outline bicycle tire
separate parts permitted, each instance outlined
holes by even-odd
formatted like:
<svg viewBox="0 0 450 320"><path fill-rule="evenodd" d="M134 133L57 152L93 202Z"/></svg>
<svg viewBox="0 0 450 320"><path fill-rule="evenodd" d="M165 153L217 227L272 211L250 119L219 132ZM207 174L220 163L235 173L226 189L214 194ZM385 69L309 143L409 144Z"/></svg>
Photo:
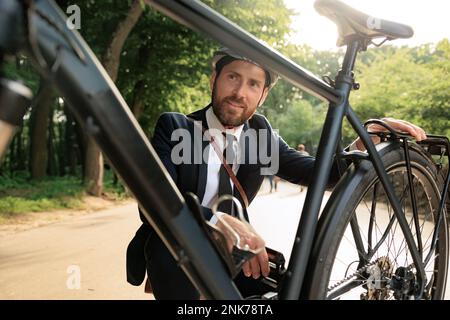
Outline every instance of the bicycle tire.
<svg viewBox="0 0 450 320"><path fill-rule="evenodd" d="M352 195L345 197L335 196L335 199L341 199L340 205L335 203L332 208L343 208L339 213L333 213L334 217L326 220L319 228L320 240L315 243L313 262L308 266L309 284L308 298L313 299L411 299L414 287L410 277L415 277L414 270L409 268L412 262L409 252L394 214L389 208L389 203L374 168L371 164L359 178L356 174L345 183L350 187L345 190ZM422 256L425 258L429 252L430 235L434 229L440 196L438 187L440 178L433 163L418 147L410 148L410 159L417 203L423 249ZM437 245L426 267L426 291L423 296L426 299L444 299L448 264L448 231L445 213L441 223ZM417 245L417 240L411 206L408 183L402 185L400 181L407 182L404 151L398 144L395 148L382 154L382 161L394 186L396 196L402 195L401 204L413 233ZM359 236L367 252L357 251L352 230L352 218L355 230L357 221L361 236L367 231L366 238ZM361 256L367 253L370 241L372 250L377 248L377 252L368 260L362 262ZM375 200L375 211L372 203L368 205L367 201L371 194ZM353 240L353 253L347 242L349 234ZM374 230L379 233L379 237L368 236ZM354 287L351 292L342 292L345 287ZM409 291L402 287L405 282L410 287ZM387 235L383 241L383 234Z"/></svg>

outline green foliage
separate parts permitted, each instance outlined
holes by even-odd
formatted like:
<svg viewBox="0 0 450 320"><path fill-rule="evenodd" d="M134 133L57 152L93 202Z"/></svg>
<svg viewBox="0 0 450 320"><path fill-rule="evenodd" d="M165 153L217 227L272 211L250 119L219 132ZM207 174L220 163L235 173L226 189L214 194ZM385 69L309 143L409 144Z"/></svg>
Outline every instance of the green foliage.
<svg viewBox="0 0 450 320"><path fill-rule="evenodd" d="M208 0L203 2L211 7L235 23L246 31L250 33L274 48L280 50L289 44L287 40L290 32L290 26L292 17L294 10L286 8L283 0Z"/></svg>
<svg viewBox="0 0 450 320"><path fill-rule="evenodd" d="M160 14L148 6L126 41L121 58L117 85L131 108L136 99L144 103L144 110L138 121L150 136L159 114L165 111L191 112L205 106L210 100L209 86L210 62L213 51L220 46L199 33L195 32ZM282 0L267 0L214 1L210 0L204 2L270 45L279 49L285 47L290 24L292 12L286 8ZM97 54L101 56L115 27L129 7L130 1L119 2L111 1L86 0L77 2L83 14L83 19L81 33ZM144 87L142 94L136 90L137 84Z"/></svg>
<svg viewBox="0 0 450 320"><path fill-rule="evenodd" d="M115 180L114 175L112 170L105 170L104 185L104 193L109 197L107 198L118 200L129 198L130 195L123 184L119 181Z"/></svg>
<svg viewBox="0 0 450 320"><path fill-rule="evenodd" d="M69 176L63 177L49 177L41 181L35 181L29 180L27 172L18 172L12 177L8 177L0 176L0 216L6 217L19 213L49 211L60 209L78 209L84 207L83 198L85 194L81 179ZM107 171L105 183L105 192L109 198L122 199L128 197L124 188L120 183L113 184L111 171Z"/></svg>
<svg viewBox="0 0 450 320"><path fill-rule="evenodd" d="M50 210L72 208L78 208L82 205L81 198L83 194L83 189L79 179L73 177L59 178L52 177L39 182L33 181L29 181L24 173L20 173L12 178L8 177L0 177L0 215L10 215L18 213L46 211Z"/></svg>
<svg viewBox="0 0 450 320"><path fill-rule="evenodd" d="M286 81L280 81L272 90L263 106L259 108L259 112L268 117L274 127L280 129L280 134L292 147L296 147L300 143L304 143L310 153L315 153L319 140L326 112L326 107L321 100L299 89ZM317 51L306 45L296 45L290 44L280 51L300 66L320 77L326 75L333 79L336 75L340 67L339 65L343 57L343 51L330 52L324 51Z"/></svg>
<svg viewBox="0 0 450 320"><path fill-rule="evenodd" d="M67 196L49 199L50 198L40 197L37 199L29 199L21 197L16 197L8 196L0 199L0 218L3 217L4 218L15 214L31 212L42 212L60 209L75 209L82 208L83 204L81 201L76 198Z"/></svg>
<svg viewBox="0 0 450 320"><path fill-rule="evenodd" d="M24 83L31 89L34 94L37 92L39 85L39 76L36 70L32 66L28 58L21 55L16 55L18 56L8 58L0 71L0 75L3 75L8 78Z"/></svg>
<svg viewBox="0 0 450 320"><path fill-rule="evenodd" d="M128 37L121 55L120 67L116 84L147 134L151 135L156 120L163 111L173 111L189 113L205 106L210 100L209 80L211 55L220 45L146 6L140 19ZM423 126L429 132L450 136L450 76L450 42L445 39L437 44L428 44L413 48L401 48L385 45L379 48L372 48L360 55L356 65L356 79L361 85L361 89L351 94L352 106L362 120L387 116L391 116L408 120ZM28 209L39 210L47 206L56 208L64 205L64 195L77 199L82 195L81 172L83 141L75 139L77 127L64 125L73 121L63 106L55 102L52 117L54 126L48 146L54 146L50 153L56 169L49 170L48 174L62 176L70 172L75 175L74 180L68 177L47 179L38 184L28 180L28 173L24 174L16 170L27 170L30 134L28 115L19 139L13 141L14 150L8 153L0 174L10 174L11 178L0 177L0 213L23 207L20 200L13 200L20 196L35 204L25 204ZM306 45L295 45L287 41L293 12L286 8L282 0L204 0L204 2L255 36L281 52L295 62L318 76L328 75L333 79L339 69L343 56L343 50L334 52L316 51ZM285 81L280 81L258 111L265 115L290 145L294 147L299 143L304 143L312 153L317 145L326 109L322 102ZM123 20L133 1L97 0L77 0L82 14L80 33L101 60L119 22ZM10 78L22 79L35 93L39 86L39 77L25 57L7 58L1 72ZM111 175L105 179L106 190L118 197L126 196L126 190L119 184L114 184ZM344 142L349 143L354 137L354 132L346 126L344 130ZM77 151L69 163L66 145ZM142 108L141 113L133 109L140 103ZM60 0L64 5L68 5L67 1Z"/></svg>
<svg viewBox="0 0 450 320"><path fill-rule="evenodd" d="M289 108L290 109L271 123L275 129L279 129L279 134L290 146L295 148L300 143L304 144L310 153L314 153L318 145L320 134L324 120L326 108L324 104L319 104L314 106L306 100L298 100L293 102Z"/></svg>
<svg viewBox="0 0 450 320"><path fill-rule="evenodd" d="M410 121L421 126L429 133L450 135L450 93L448 89L450 85L449 73L450 69L450 59L449 41L445 39L436 45L425 45L415 48L389 48L385 50L370 50L363 60L363 64L358 67L357 78L361 85L360 91L353 93L351 97L352 105L361 119L376 118L387 116L394 117ZM347 139L350 133L347 129L346 133Z"/></svg>

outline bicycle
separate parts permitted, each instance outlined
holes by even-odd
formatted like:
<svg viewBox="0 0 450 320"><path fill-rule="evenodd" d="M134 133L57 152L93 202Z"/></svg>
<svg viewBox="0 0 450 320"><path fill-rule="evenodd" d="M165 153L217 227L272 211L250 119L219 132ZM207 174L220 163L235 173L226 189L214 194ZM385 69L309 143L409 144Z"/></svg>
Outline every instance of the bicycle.
<svg viewBox="0 0 450 320"><path fill-rule="evenodd" d="M357 55L377 38L391 39L412 37L412 29L407 26L371 17L353 9L336 0L317 0L316 9L339 25L340 35L339 44L348 46L342 66L335 80L318 78L270 48L199 1L171 0L146 0L151 6L188 27L199 30L232 49L275 71L295 85L330 103L319 144L314 172L315 180L309 185L289 264L275 293L260 298L295 299L342 299L346 297L364 299L443 299L447 276L449 239L445 205L450 181L450 173L444 173L442 161L436 163L431 156L449 157L450 141L446 136L429 135L426 141L414 143L410 136L394 131L382 122L370 121L364 125L375 122L386 127L387 133L377 133L383 142L375 146L348 102L350 91L360 89L352 75ZM38 69L60 92L79 121L96 141L138 201L146 218L164 241L185 272L204 297L219 299L242 299L233 283L225 260L193 214L196 205L180 194L116 88L79 34L67 28L64 16L52 0L24 2L5 0L0 3L0 65L4 54L15 54L21 49L34 59ZM4 153L30 102L31 92L20 83L0 78L0 156ZM339 134L345 116L366 147L367 152L341 150ZM347 168L319 217L320 207L334 156ZM354 249L344 242L353 237ZM349 259L340 267L342 257Z"/></svg>

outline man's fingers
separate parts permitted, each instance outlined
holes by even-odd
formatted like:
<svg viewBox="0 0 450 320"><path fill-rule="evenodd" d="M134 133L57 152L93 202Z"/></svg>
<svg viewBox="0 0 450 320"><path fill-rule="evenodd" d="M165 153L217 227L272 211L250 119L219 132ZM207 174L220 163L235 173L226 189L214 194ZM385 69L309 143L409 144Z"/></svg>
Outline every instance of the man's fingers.
<svg viewBox="0 0 450 320"><path fill-rule="evenodd" d="M375 132L386 132L389 130L387 129L386 128L382 126L377 124L373 124L368 127L368 131Z"/></svg>
<svg viewBox="0 0 450 320"><path fill-rule="evenodd" d="M410 123L404 121L400 121L400 131L405 131L409 133L411 135L418 141L419 141L427 139L427 137L425 131L421 128L420 127Z"/></svg>
<svg viewBox="0 0 450 320"><path fill-rule="evenodd" d="M257 258L258 257L253 257L250 261L251 270L252 276L254 279L258 279L260 277L261 273L259 262Z"/></svg>
<svg viewBox="0 0 450 320"><path fill-rule="evenodd" d="M245 262L242 267L242 271L246 277L254 276L253 278L257 279L261 276L261 272L266 277L269 273L269 269L267 252L265 250L265 242L254 230L249 224L246 224L230 216L224 215L222 219L226 220L227 224L238 234L240 239L239 244L242 247L248 246L251 250L257 250L263 248L263 250L250 260ZM219 222L218 227L223 231L226 236L228 245L231 251L233 244L233 236L229 230Z"/></svg>
<svg viewBox="0 0 450 320"><path fill-rule="evenodd" d="M427 138L426 132L420 127L415 125L412 126L414 126L416 131L418 135L419 136L415 138L419 141L424 140L428 139Z"/></svg>
<svg viewBox="0 0 450 320"><path fill-rule="evenodd" d="M418 137L418 135L414 127L406 124L402 124L400 127L400 131L403 131L408 133L412 136L416 138Z"/></svg>
<svg viewBox="0 0 450 320"><path fill-rule="evenodd" d="M255 278L259 277L259 267L256 261L255 262L256 258L254 257L248 261L244 264L243 271L245 276L249 277L252 276ZM243 243L242 244L243 246L248 245L252 250L254 247L254 241L251 236L243 236L242 239Z"/></svg>
<svg viewBox="0 0 450 320"><path fill-rule="evenodd" d="M248 261L243 264L242 269L243 272L246 277L250 277L252 275L250 265L250 264Z"/></svg>
<svg viewBox="0 0 450 320"><path fill-rule="evenodd" d="M256 256L249 260L250 263L251 273L254 279L256 279L260 277L261 272L259 262ZM257 246L258 240L256 235L250 235L245 239L246 245L248 245L250 248L254 250Z"/></svg>
<svg viewBox="0 0 450 320"><path fill-rule="evenodd" d="M257 258L258 258L261 269L261 272L264 277L267 277L269 274L270 270L269 265L269 261L267 252L265 248L264 248L262 252L258 254Z"/></svg>
<svg viewBox="0 0 450 320"><path fill-rule="evenodd" d="M427 137L425 131L421 128L407 121L390 118L381 119L394 129L394 130L407 133L414 137L418 141L424 140L428 138ZM375 132L386 132L388 129L376 124L374 124L369 126L370 131Z"/></svg>

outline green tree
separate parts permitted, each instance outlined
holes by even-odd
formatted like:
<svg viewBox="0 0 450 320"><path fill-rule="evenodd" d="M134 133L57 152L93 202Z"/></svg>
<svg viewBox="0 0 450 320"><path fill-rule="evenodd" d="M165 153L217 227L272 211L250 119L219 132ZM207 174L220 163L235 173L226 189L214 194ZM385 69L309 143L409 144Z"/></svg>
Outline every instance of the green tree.
<svg viewBox="0 0 450 320"><path fill-rule="evenodd" d="M111 36L107 34L108 41L102 56L101 60L104 67L113 81L116 81L120 64L121 53L123 49L125 42L131 31L141 16L143 11L143 3L139 0L134 0L125 8L120 8L120 13L127 13L117 21ZM103 156L95 142L91 137L86 137L86 155L84 177L84 181L86 185L86 191L90 194L97 196L102 195L103 185ZM92 10L88 1L86 7ZM110 5L110 1L106 1L102 3ZM100 19L99 14L95 18ZM95 4L95 2L90 3Z"/></svg>
<svg viewBox="0 0 450 320"><path fill-rule="evenodd" d="M159 114L164 111L176 111L188 113L208 103L210 98L208 76L210 72L210 57L218 45L207 39L202 35L182 26L152 9L145 10L133 29L127 28L126 36L117 41L118 31L125 21L130 17L138 1L129 1L119 2L109 0L105 1L88 0L79 2L83 16L81 32L97 54L103 57L102 62L112 78L117 74L117 85L146 132L150 135ZM284 7L282 0L261 1L205 1L211 6L271 45L280 48L285 44L286 36L289 30L291 12ZM92 142L87 145L85 175L89 193L99 194L101 190L102 173L101 154ZM120 43L122 50L111 50L113 43ZM111 56L110 52L115 52L111 65L107 58Z"/></svg>
<svg viewBox="0 0 450 320"><path fill-rule="evenodd" d="M351 95L351 102L357 113L362 120L390 116L407 120L422 125L427 132L443 134L449 134L450 125L449 90L450 82L448 77L450 68L448 44L448 40L444 40L435 46L427 45L416 48L403 48L392 50L377 51L371 54L371 58L358 67L357 78L361 85L361 89ZM348 129L345 135L349 135Z"/></svg>
<svg viewBox="0 0 450 320"><path fill-rule="evenodd" d="M121 67L119 71L118 86L131 106L139 111L139 121L148 135L153 131L153 127L160 113L164 111L174 111L189 113L205 105L210 101L209 84L209 76L211 72L210 61L212 54L220 45L206 38L201 34L188 29L151 9L145 12L143 17L138 23L128 39L121 60ZM246 1L204 1L231 20L272 46L282 48L289 30L291 11L285 8L281 0L261 1Z"/></svg>
<svg viewBox="0 0 450 320"><path fill-rule="evenodd" d="M299 100L294 102L284 114L272 122L273 127L279 130L280 135L290 146L295 148L300 143L304 143L310 153L314 153L317 148L322 127L321 125L324 121L325 113L325 104L312 105L308 100Z"/></svg>
<svg viewBox="0 0 450 320"><path fill-rule="evenodd" d="M38 94L39 98L32 107L30 121L30 167L31 179L40 180L46 176L48 159L48 151L47 147L48 143L48 132L50 117L50 111L53 106L55 97L53 91L45 81L41 80L41 86Z"/></svg>

